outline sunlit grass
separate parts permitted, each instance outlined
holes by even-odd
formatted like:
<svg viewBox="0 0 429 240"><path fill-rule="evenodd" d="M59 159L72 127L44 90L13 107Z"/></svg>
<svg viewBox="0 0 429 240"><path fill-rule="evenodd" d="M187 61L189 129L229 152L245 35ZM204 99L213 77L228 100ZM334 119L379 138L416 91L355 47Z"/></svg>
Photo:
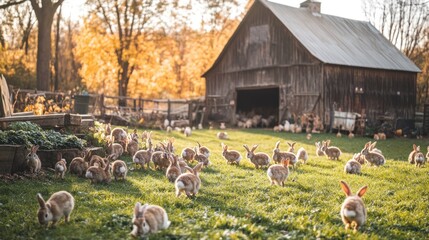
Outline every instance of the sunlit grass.
<svg viewBox="0 0 429 240"><path fill-rule="evenodd" d="M343 172L344 163L356 152L360 151L365 143L371 139L357 137L353 139L341 138L326 134L314 134L311 140L305 139L305 134L275 133L269 130L228 130L229 140L222 140L231 148L242 152L243 159L239 166L227 165L221 154L221 141L217 139L215 130L193 131L192 137L186 138L181 134L173 131L169 136L166 132L154 131L154 144L170 137L175 137L176 154L180 152L183 147L196 146L197 141L211 149L211 166L201 172L202 187L196 198L190 199L183 196L176 198L174 191L174 185L167 180L163 172L137 169L129 172L127 180L98 185L90 184L88 180L67 175L64 181L54 179L51 173L44 180L18 180L14 182L0 182L0 239L90 239L127 239L132 228L131 219L135 202L157 204L165 208L172 222L171 227L154 235L152 239L165 238L183 239L218 238L242 239L311 238L337 239L350 237L354 239L425 239L429 234L429 218L428 167L416 168L406 161L414 142L426 150L427 140L391 139L379 142L377 146L386 155L387 163L380 168L363 166L361 175L348 175ZM303 147L309 152L310 157L306 165L301 165L292 170L285 187L270 186L265 169L256 170L246 157L243 145L259 144L258 150L271 154L277 140L281 140L281 149L286 149L286 141L297 141L296 148ZM38 224L36 214L38 207L35 194L40 192L46 200L54 191L66 190L72 193L76 200L76 206L68 225L62 219L57 227L46 229ZM368 213L368 221L358 233L344 230L339 213L341 204L345 197L339 186L340 179L347 181L355 193L362 185L368 185L368 191L364 197ZM341 148L343 153L338 162L315 156L314 141L332 139L332 144ZM129 156L124 156L124 160L134 167Z"/></svg>

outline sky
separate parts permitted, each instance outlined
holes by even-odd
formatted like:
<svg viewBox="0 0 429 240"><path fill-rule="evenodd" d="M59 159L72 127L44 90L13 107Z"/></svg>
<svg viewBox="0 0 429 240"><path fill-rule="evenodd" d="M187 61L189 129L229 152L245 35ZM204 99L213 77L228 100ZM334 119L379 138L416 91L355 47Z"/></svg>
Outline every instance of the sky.
<svg viewBox="0 0 429 240"><path fill-rule="evenodd" d="M347 18L357 20L361 20L366 21L366 19L362 9L362 0L317 0L321 2L321 13L326 14ZM63 3L63 15L66 19L70 16L72 20L78 20L82 16L86 14L86 11L84 5L85 0L65 0ZM298 8L300 3L306 0L270 0L270 1Z"/></svg>

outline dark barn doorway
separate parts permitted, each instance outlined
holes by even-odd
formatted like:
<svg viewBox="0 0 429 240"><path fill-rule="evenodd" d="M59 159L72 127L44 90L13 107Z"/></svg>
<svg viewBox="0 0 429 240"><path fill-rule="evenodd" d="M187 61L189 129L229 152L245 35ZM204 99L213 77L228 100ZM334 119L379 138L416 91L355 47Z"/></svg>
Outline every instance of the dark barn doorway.
<svg viewBox="0 0 429 240"><path fill-rule="evenodd" d="M256 127L273 127L278 122L279 110L279 87L274 87L272 88L250 89L237 89L237 101L236 112L240 118L252 118L256 115L261 115L263 118L268 120L268 126L262 125Z"/></svg>

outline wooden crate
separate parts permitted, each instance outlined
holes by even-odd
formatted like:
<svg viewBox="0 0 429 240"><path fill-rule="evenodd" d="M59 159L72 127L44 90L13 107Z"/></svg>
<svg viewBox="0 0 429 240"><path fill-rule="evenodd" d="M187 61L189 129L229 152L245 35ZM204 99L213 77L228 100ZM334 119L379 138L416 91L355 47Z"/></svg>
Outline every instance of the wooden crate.
<svg viewBox="0 0 429 240"><path fill-rule="evenodd" d="M0 145L0 174L9 174L23 171L27 169L26 160L26 155L30 152L22 145Z"/></svg>
<svg viewBox="0 0 429 240"><path fill-rule="evenodd" d="M64 127L71 126L80 126L82 119L80 115L74 114L68 114L61 113L57 114L39 115L35 115L13 116L0 118L0 127L5 130L10 124L14 122L29 121L37 124L44 128Z"/></svg>

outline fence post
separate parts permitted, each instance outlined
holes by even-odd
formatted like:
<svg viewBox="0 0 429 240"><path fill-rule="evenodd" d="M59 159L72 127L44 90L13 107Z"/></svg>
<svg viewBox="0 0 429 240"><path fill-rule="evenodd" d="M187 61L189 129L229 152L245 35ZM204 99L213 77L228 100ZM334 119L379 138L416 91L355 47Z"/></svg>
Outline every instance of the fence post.
<svg viewBox="0 0 429 240"><path fill-rule="evenodd" d="M170 99L167 100L168 104L167 118L170 122L171 105Z"/></svg>
<svg viewBox="0 0 429 240"><path fill-rule="evenodd" d="M134 109L132 110L137 111L137 99L134 98L133 101L133 107Z"/></svg>
<svg viewBox="0 0 429 240"><path fill-rule="evenodd" d="M105 93L101 94L100 99L100 109L101 117L104 118L105 116L105 111L104 98L104 94Z"/></svg>

